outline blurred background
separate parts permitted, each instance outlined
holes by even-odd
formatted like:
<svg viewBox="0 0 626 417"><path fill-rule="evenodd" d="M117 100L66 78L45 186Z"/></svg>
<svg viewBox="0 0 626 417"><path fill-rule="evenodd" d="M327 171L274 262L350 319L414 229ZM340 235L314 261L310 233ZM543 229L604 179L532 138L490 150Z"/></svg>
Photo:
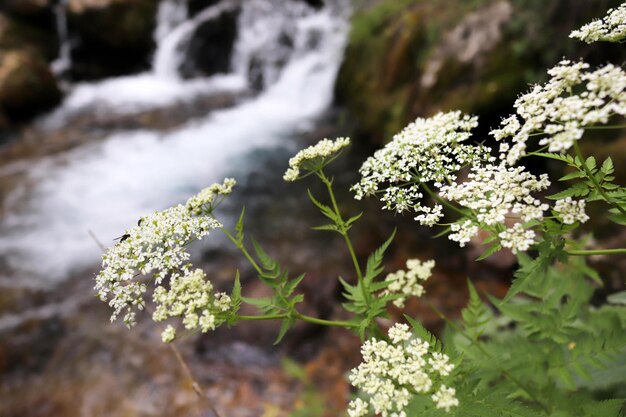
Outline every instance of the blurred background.
<svg viewBox="0 0 626 417"><path fill-rule="evenodd" d="M343 318L337 276L351 278L347 253L338 238L309 230L323 221L306 198L306 187L323 194L311 181L285 185L282 178L290 155L324 137L351 135L355 146L332 167L345 213L367 212L354 231L355 248L362 260L398 226L398 238L388 255L387 272L401 268L408 257L435 258L438 266L427 287L427 299L453 318L466 301L465 277L477 278L479 289L501 295L506 291L515 259L505 251L479 264L473 261L481 251L476 244L462 250L407 219L382 212L375 201L355 202L348 191L363 160L415 117L455 108L480 116L477 141L488 141L487 131L508 114L517 95L545 79L546 70L564 57L583 58L593 64L623 63L625 55L618 45L588 45L568 38L569 32L621 3L605 0L0 0L0 417L63 416L212 416L214 407L221 416L341 416L350 392L344 373L359 362L359 339L342 331L299 324L278 347L272 346L278 323L257 323L184 339L177 344L204 396L195 395L190 377L171 349L160 342L160 329L143 316L133 332L109 320L108 307L96 299L92 290L102 251L142 216L182 202L205 186L229 176L241 182L236 192L220 210L219 217L229 226L245 204L248 231L295 274L308 273L303 285L306 313L325 318ZM245 295L260 296L266 292L227 241L215 233L192 251L217 287L229 291L237 267L241 271ZM610 133L586 144L598 157L612 155L624 184L625 138ZM436 331L443 325L425 303L414 300L406 309ZM595 238L610 243L623 240L601 217L594 220ZM620 259L595 262L620 285Z"/></svg>

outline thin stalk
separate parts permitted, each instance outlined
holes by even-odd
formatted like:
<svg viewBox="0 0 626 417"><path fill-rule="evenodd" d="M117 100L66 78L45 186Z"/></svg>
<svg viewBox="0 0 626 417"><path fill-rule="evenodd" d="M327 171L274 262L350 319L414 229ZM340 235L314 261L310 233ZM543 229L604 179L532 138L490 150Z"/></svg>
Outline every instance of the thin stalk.
<svg viewBox="0 0 626 417"><path fill-rule="evenodd" d="M621 129L626 128L626 124L621 124L623 125L610 125L592 126L588 126L583 129L587 130L597 130L616 129Z"/></svg>
<svg viewBox="0 0 626 417"><path fill-rule="evenodd" d="M425 191L435 200L444 206L464 216L468 214L439 196L431 189L425 184L423 183L421 184Z"/></svg>
<svg viewBox="0 0 626 417"><path fill-rule="evenodd" d="M350 328L354 328L360 326L356 323L344 321L336 321L321 319L316 317L305 315L295 310L291 314L287 313L281 314L257 315L247 316L238 316L238 319L242 321L253 321L276 320L284 319L292 316L305 322L327 326Z"/></svg>
<svg viewBox="0 0 626 417"><path fill-rule="evenodd" d="M626 248L620 248L616 249L606 249L584 250L575 250L567 251L567 254L575 256L605 255L626 254Z"/></svg>
<svg viewBox="0 0 626 417"><path fill-rule="evenodd" d="M259 265L258 265L254 259L247 250L243 244L243 242L239 242L225 227L222 227L221 230L235 245L242 253L250 263L257 272L257 273L262 274L263 272Z"/></svg>
<svg viewBox="0 0 626 417"><path fill-rule="evenodd" d="M369 305L370 299L369 294L365 288L363 275L355 252L347 231L342 229L340 233L343 237L351 257L358 280L361 284L362 294L367 305ZM332 187L332 182L327 178L322 170L318 171L318 176L326 186L334 211L342 226L344 222L338 207Z"/></svg>
<svg viewBox="0 0 626 417"><path fill-rule="evenodd" d="M576 140L574 144L575 153L581 161L582 166L587 176L592 182L594 186L599 193L605 200L605 201L619 210L622 214L626 216L626 211L620 205L615 203L612 198L607 195L605 191L598 182L593 174L586 165L585 161L586 161Z"/></svg>

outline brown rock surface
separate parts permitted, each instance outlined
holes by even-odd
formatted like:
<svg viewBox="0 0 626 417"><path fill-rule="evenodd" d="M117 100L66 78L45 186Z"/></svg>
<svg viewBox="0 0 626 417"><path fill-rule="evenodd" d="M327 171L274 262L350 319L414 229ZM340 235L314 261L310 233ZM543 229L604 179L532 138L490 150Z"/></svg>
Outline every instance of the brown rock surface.
<svg viewBox="0 0 626 417"><path fill-rule="evenodd" d="M55 105L59 102L61 95L55 78L48 67L47 63L37 54L22 50L12 50L4 51L0 50L0 107L9 118L18 120L30 118L39 112Z"/></svg>

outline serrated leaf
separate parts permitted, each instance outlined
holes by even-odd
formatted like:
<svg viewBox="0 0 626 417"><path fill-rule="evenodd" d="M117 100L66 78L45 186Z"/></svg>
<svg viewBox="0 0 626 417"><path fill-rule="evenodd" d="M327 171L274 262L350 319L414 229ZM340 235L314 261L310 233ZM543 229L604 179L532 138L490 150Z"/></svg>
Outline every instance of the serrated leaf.
<svg viewBox="0 0 626 417"><path fill-rule="evenodd" d="M371 283L383 270L381 266L384 254L395 237L396 233L396 229L394 229L390 237L377 249L369 256L367 262L366 266L366 270L364 280L367 284Z"/></svg>
<svg viewBox="0 0 626 417"><path fill-rule="evenodd" d="M276 339L273 344L273 345L277 345L283 339L287 332L292 326L294 322L294 318L286 318L281 321L281 325Z"/></svg>
<svg viewBox="0 0 626 417"><path fill-rule="evenodd" d="M610 174L614 172L614 165L612 160L611 157L608 157L603 163L601 167L601 171L606 174Z"/></svg>
<svg viewBox="0 0 626 417"><path fill-rule="evenodd" d="M312 227L311 229L317 231L331 231L338 232L339 230L337 226L333 224L328 224L330 225L324 225Z"/></svg>
<svg viewBox="0 0 626 417"><path fill-rule="evenodd" d="M586 173L583 171L574 171L560 178L559 181L566 181L574 179L583 178L584 178L586 177Z"/></svg>
<svg viewBox="0 0 626 417"><path fill-rule="evenodd" d="M308 195L310 199L316 207L320 210L322 214L332 220L333 222L338 223L340 219L338 219L334 211L329 207L318 201L312 194L310 190L307 190Z"/></svg>
<svg viewBox="0 0 626 417"><path fill-rule="evenodd" d="M360 212L360 213L350 218L346 221L346 226L350 226L355 222L361 218L363 214L363 212Z"/></svg>
<svg viewBox="0 0 626 417"><path fill-rule="evenodd" d="M243 243L244 235L244 220L245 206L243 206L239 218L235 225L236 236L236 240L241 243L242 241Z"/></svg>
<svg viewBox="0 0 626 417"><path fill-rule="evenodd" d="M265 309L265 308L273 305L273 301L271 298L267 297L256 298L246 297L241 297L242 301L247 304L254 306L260 309Z"/></svg>
<svg viewBox="0 0 626 417"><path fill-rule="evenodd" d="M265 269L271 269L275 266L275 262L269 256L261 246L255 239L252 239L253 246L256 254L260 261L262 265Z"/></svg>
<svg viewBox="0 0 626 417"><path fill-rule="evenodd" d="M411 317L405 314L404 316L411 326L413 330L413 333L421 339L428 342L433 350L439 352L443 351L443 347L440 340L438 339L431 333L420 323Z"/></svg>
<svg viewBox="0 0 626 417"><path fill-rule="evenodd" d="M496 243L482 253L476 260L476 261L480 261L485 259L489 257L502 249L502 246L498 243Z"/></svg>
<svg viewBox="0 0 626 417"><path fill-rule="evenodd" d="M231 294L231 299L235 305L241 302L241 287L239 270L237 270L236 273L234 281L233 288Z"/></svg>

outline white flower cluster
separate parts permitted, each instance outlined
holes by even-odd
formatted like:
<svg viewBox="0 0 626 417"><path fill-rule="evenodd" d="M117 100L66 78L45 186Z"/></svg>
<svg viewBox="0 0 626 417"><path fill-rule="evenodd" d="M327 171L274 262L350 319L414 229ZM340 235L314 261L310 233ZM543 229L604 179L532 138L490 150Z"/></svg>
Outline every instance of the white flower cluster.
<svg viewBox="0 0 626 417"><path fill-rule="evenodd" d="M222 184L215 183L208 187L203 189L202 191L188 200L186 204L187 209L194 215L210 214L216 206L220 202L220 198L231 194L234 187L237 184L235 179L230 178L226 178Z"/></svg>
<svg viewBox="0 0 626 417"><path fill-rule="evenodd" d="M386 208L400 212L410 209L422 214L415 218L423 224L434 225L441 216L441 207L430 209L421 205L419 200L423 197L419 189L421 184L433 182L435 185L454 180L459 169L468 164L491 159L487 147L463 144L471 135L470 130L477 126L477 118L464 115L459 111L444 113L440 113L428 119L419 118L393 137L392 141L365 161L360 170L361 180L352 187L356 200L380 192L384 193L382 199Z"/></svg>
<svg viewBox="0 0 626 417"><path fill-rule="evenodd" d="M480 166L476 165L472 167L467 181L441 187L441 196L464 207L471 208L475 215L475 219L479 224L489 226L504 225L508 215L513 214L524 222L542 218L544 212L550 207L533 196L533 192L544 190L550 185L547 175L543 174L539 178L525 171L523 167L508 167L501 165L492 165ZM516 223L513 227L508 229L499 235L503 240L503 246L511 248L515 254L518 250L525 250L534 243L535 232L529 230L521 233L522 224ZM478 226L469 220L462 220L452 225L453 234L449 235L450 239L459 242L463 247L478 231Z"/></svg>
<svg viewBox="0 0 626 417"><path fill-rule="evenodd" d="M388 286L381 295L401 294L402 296L394 300L393 304L400 308L404 307L407 298L412 296L421 297L424 292L423 282L429 278L435 265L434 259L422 263L419 259L409 259L406 263L407 270L399 270L393 273L388 274L384 281L389 282Z"/></svg>
<svg viewBox="0 0 626 417"><path fill-rule="evenodd" d="M549 152L563 152L571 148L575 142L581 138L586 127L607 123L612 115L626 115L626 72L619 67L609 64L593 71L589 71L589 64L564 60L547 72L552 78L544 85L537 85L528 93L523 95L516 100L515 106L517 113L503 120L500 128L490 132L496 140L503 141L500 146L500 158L509 165L514 165L526 154L527 142L531 136L540 135L539 146L547 145Z"/></svg>
<svg viewBox="0 0 626 417"><path fill-rule="evenodd" d="M565 197L567 198L559 200L555 203L554 210L564 224L573 224L577 222L583 223L589 220L589 216L585 213L586 200L574 200L570 197Z"/></svg>
<svg viewBox="0 0 626 417"><path fill-rule="evenodd" d="M157 306L152 316L155 322L161 322L173 317L182 317L183 326L188 330L199 329L203 332L213 330L224 321L223 314L229 311L231 307L231 298L225 293L213 293L213 284L206 278L206 274L199 268L183 276L177 275L171 277L168 290L163 286L158 286L153 293L153 300ZM176 336L176 331L172 326L168 326L162 334L163 341L167 343L173 340Z"/></svg>
<svg viewBox="0 0 626 417"><path fill-rule="evenodd" d="M429 343L413 337L407 324L395 324L388 332L391 343L373 338L363 344L361 350L363 362L350 372L349 379L352 384L368 395L368 400L357 399L349 403L348 413L350 417L362 417L368 414L371 407L375 413L385 417L406 417L405 409L414 393L425 394L433 391L433 387L443 377L449 376L454 368L447 355L436 352L431 353ZM454 389L441 385L431 397L437 407L448 411L454 406L458 405Z"/></svg>
<svg viewBox="0 0 626 417"><path fill-rule="evenodd" d="M328 158L334 155L344 148L350 145L350 138L340 137L333 141L325 138L314 145L302 150L289 160L289 168L285 173L283 177L284 181L294 181L298 179L300 175L300 169L311 171L318 170L329 162Z"/></svg>
<svg viewBox="0 0 626 417"><path fill-rule="evenodd" d="M599 41L620 42L626 38L626 3L624 3L617 8L609 10L604 18L595 20L583 26L579 29L571 32L570 38L576 38L588 43Z"/></svg>
<svg viewBox="0 0 626 417"><path fill-rule="evenodd" d="M221 227L220 223L213 218L193 216L185 206L179 205L141 219L137 227L127 230L120 242L110 248L103 256L102 269L96 278L96 290L101 300L108 301L113 310L111 321L115 320L120 313L125 310L124 322L130 327L135 324L135 313L132 308L143 309L145 302L142 295L146 292L146 285L134 280L137 276L152 274L158 286L167 276L174 277L188 274L190 266L187 262L191 256L184 247L193 240L199 239L208 234L210 230Z"/></svg>

